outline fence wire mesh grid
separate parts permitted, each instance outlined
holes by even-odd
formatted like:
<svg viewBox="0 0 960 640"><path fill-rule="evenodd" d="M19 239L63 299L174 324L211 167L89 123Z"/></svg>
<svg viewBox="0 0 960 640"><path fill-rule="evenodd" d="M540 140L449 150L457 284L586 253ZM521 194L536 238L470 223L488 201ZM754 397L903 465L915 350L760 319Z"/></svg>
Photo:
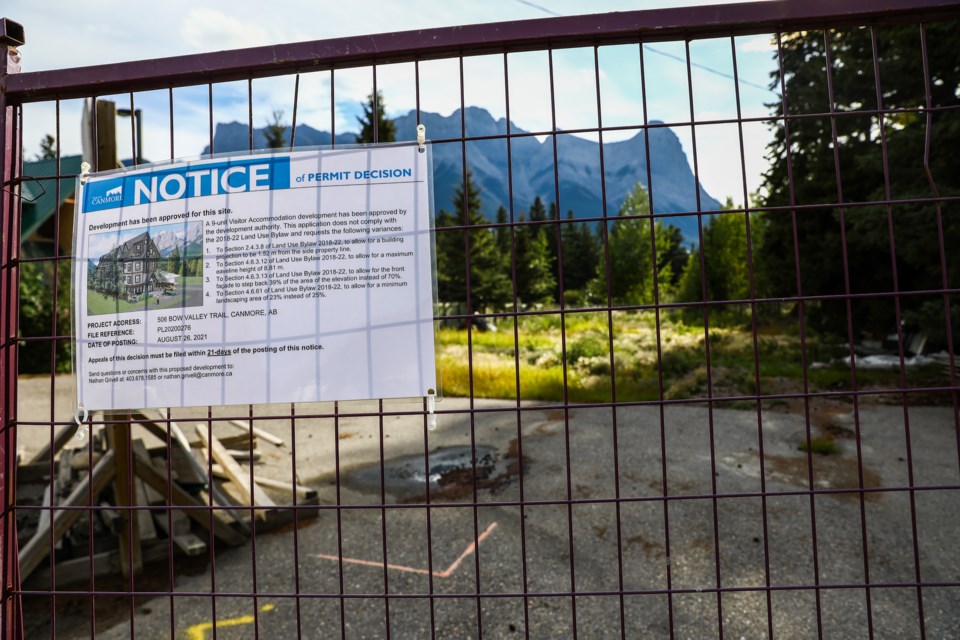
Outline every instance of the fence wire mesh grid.
<svg viewBox="0 0 960 640"><path fill-rule="evenodd" d="M960 415L954 340L958 325L959 166L953 148L960 133L956 4L913 8L893 1L881 11L864 3L840 17L790 3L784 15L764 4L618 14L618 25L587 18L518 22L499 37L493 27L436 31L439 49L412 33L364 55L339 40L298 49L300 57L239 68L221 54L71 71L7 75L4 102L3 336L5 482L4 631L9 638L421 637L829 637L960 637L960 507ZM99 146L94 156L130 153L131 163L227 151L411 139L423 122L435 152L438 352L443 383L437 430L428 429L426 403L391 401L213 407L91 416L86 440L74 436L69 287L74 183L81 159L58 148L87 97L95 129L119 114L116 150ZM38 120L52 136L43 159L26 160L24 132ZM161 140L144 153L144 117L163 122ZM668 20L673 26L649 38L637 27ZM407 115L384 110L391 104L412 106ZM752 63L758 48L768 67Z"/></svg>

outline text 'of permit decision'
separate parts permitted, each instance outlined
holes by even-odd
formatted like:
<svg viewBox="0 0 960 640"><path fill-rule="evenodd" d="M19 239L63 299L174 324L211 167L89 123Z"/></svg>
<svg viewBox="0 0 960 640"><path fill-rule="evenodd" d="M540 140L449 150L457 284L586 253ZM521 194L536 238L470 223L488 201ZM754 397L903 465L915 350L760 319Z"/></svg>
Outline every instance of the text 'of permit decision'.
<svg viewBox="0 0 960 640"><path fill-rule="evenodd" d="M73 273L78 403L88 410L389 398L424 396L436 389L430 151L412 144L222 157L91 175L78 188Z"/></svg>

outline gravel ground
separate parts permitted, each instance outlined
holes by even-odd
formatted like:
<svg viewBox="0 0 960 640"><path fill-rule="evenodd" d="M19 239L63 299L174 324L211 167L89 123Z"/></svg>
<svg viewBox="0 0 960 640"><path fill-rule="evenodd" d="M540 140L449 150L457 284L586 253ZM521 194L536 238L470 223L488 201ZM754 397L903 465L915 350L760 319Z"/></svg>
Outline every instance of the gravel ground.
<svg viewBox="0 0 960 640"><path fill-rule="evenodd" d="M778 406L776 411L709 410L704 406L639 407L513 410L509 403L479 400L472 424L465 399L444 399L437 431L426 433L422 416L308 418L267 420L259 424L289 441L283 449L261 442L265 460L255 472L290 478L290 444L295 434L299 480L317 489L323 506L338 504L336 447L340 448L340 503L351 509L324 509L316 520L259 536L245 547L217 550L215 568L177 558L176 591L189 595L137 599L132 616L128 598L97 597L98 639L186 637L214 619L234 623L217 629L216 638L338 637L375 638L392 638L470 638L542 637L634 638L686 638L848 638L918 638L922 631L930 638L960 638L960 589L939 584L960 582L960 489L957 425L950 407L860 406L857 424L847 403L810 403L811 434L832 437L840 453L810 456L799 448L808 429L802 407ZM79 598L59 598L56 638L89 638L89 602ZM50 637L49 604L41 598L26 599L29 637ZM49 407L31 405L45 390L21 388L20 419L47 419ZM160 561L137 584L139 589L166 591L167 562ZM484 458L476 490L469 474L455 465L475 445ZM22 427L18 445L26 452L49 436L49 428ZM432 507L425 508L424 450L431 450ZM329 412L330 405L297 405L300 416ZM375 412L378 406L351 402L341 412ZM255 415L286 414L290 407L254 407ZM382 495L379 480L381 428L386 474ZM248 409L217 408L214 415L246 413ZM410 403L385 405L385 410L416 410ZM465 553L484 532L475 553ZM54 413L70 405L61 397ZM175 417L189 425L189 411Z"/></svg>

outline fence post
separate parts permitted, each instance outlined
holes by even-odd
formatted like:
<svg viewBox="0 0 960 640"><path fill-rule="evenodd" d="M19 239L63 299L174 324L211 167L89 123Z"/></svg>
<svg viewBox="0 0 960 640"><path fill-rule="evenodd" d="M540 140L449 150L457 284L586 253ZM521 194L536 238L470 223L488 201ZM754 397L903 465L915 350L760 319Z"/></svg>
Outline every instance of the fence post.
<svg viewBox="0 0 960 640"><path fill-rule="evenodd" d="M3 498L0 532L0 567L2 571L2 605L0 612L3 640L22 638L22 621L20 601L14 594L19 590L15 507L16 493L16 453L14 427L16 416L15 405L17 378L17 350L16 333L18 310L18 275L19 229L16 179L20 160L19 128L17 123L15 107L7 103L7 76L20 72L20 56L17 47L25 43L23 26L3 17L0 21L0 147L2 151L2 190L0 194L0 494Z"/></svg>

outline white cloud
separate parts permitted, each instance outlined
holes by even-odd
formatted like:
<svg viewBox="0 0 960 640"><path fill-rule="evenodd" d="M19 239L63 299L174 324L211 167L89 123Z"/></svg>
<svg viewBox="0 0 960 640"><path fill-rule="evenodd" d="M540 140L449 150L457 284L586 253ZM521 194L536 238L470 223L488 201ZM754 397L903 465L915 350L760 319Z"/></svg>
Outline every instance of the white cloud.
<svg viewBox="0 0 960 640"><path fill-rule="evenodd" d="M537 9L512 1L467 4L428 0L400 3L372 0L358 21L356 5L300 0L270 4L259 0L235 0L229 4L204 0L173 0L139 5L133 12L121 0L93 0L82 5L64 0L7 0L6 15L25 24L28 43L24 48L24 70L60 68L373 33L544 17ZM136 107L144 110L144 156L151 160L197 156L209 142L210 112L206 87L174 89L175 148L171 151L168 92L135 95ZM329 131L332 118L338 132L357 130L356 114L373 85L371 68L336 71L333 114L329 71L301 74L297 122ZM592 48L553 51L556 124L563 129L597 126L596 80ZM510 111L512 122L527 131L548 130L553 126L547 53L540 51L508 54ZM638 46L600 47L601 107L605 126L643 123ZM213 123L238 121L262 127L274 109L283 109L289 122L293 109L293 79L254 80L251 100L246 81L214 85ZM649 52L645 57L649 117L674 121L689 119L685 64ZM497 119L507 114L502 54L464 59L464 104L484 107ZM420 108L448 115L461 107L459 62L454 60L420 62ZM386 98L388 115L394 118L416 107L413 63L379 66L376 81ZM732 116L732 81L693 69L697 117ZM767 82L771 48L768 35L736 38L740 77L761 85ZM24 143L29 157L35 154L40 138L56 129L51 105L25 105ZM549 9L566 15L636 9L636 0L599 0L588 7L572 0L554 0ZM72 100L61 105L59 134L65 153L79 153L79 106ZM741 87L744 115L762 115L771 95L745 85ZM722 65L711 53L709 41L691 47L693 61L715 66ZM129 121L119 120L118 131L121 158L132 155ZM720 176L709 190L720 198L733 178ZM658 43L653 47L684 56L683 43ZM717 43L724 56L722 71L731 65L728 39ZM642 8L690 3L683 0L659 0ZM633 136L635 131L605 133L605 141Z"/></svg>
<svg viewBox="0 0 960 640"><path fill-rule="evenodd" d="M744 53L772 53L776 51L776 45L772 35L766 34L737 38L737 50Z"/></svg>
<svg viewBox="0 0 960 640"><path fill-rule="evenodd" d="M181 20L180 35L188 44L197 49L206 51L241 48L268 44L272 42L271 34L256 21L242 20L212 8L195 7L188 10Z"/></svg>
<svg viewBox="0 0 960 640"><path fill-rule="evenodd" d="M740 139L737 125L733 124L697 126L696 134L698 166L701 182L709 194L722 202L729 195L736 204L743 204L743 174L741 166ZM762 180L763 160L768 142L773 138L771 132L761 123L747 123L743 128L743 163L746 168L746 184L748 196L759 189ZM692 165L689 136L681 135L681 141Z"/></svg>

